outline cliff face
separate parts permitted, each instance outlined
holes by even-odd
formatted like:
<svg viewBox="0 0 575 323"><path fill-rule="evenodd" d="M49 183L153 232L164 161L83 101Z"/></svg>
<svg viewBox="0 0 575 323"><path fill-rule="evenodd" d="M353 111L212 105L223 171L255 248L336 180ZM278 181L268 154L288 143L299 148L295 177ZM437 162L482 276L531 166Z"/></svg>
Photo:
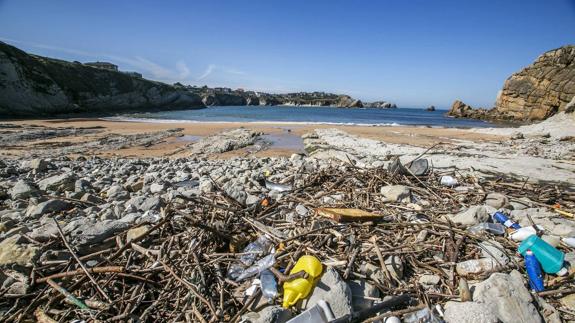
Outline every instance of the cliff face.
<svg viewBox="0 0 575 323"><path fill-rule="evenodd" d="M503 88L500 92L497 99L494 113L499 114L501 118L527 121L545 119L558 112L564 111L566 106L575 95L575 46L571 45L549 51L538 57L534 63L509 77L505 82Z"/></svg>
<svg viewBox="0 0 575 323"><path fill-rule="evenodd" d="M179 90L172 86L163 83L146 80L122 73L89 67L81 64L54 59L30 55L12 46L0 42L0 116L33 116L52 115L58 113L99 112L115 112L120 110L155 109L170 109L204 107L199 96L184 90Z"/></svg>
<svg viewBox="0 0 575 323"><path fill-rule="evenodd" d="M353 108L360 108L365 106L362 102L347 95L319 92L303 92L279 94L274 94L259 92L238 90L234 90L227 88L219 88L197 87L178 85L185 89L202 97L203 103L208 106L240 106L244 105L253 106L261 106L280 105L324 107ZM389 103L390 105L396 105Z"/></svg>

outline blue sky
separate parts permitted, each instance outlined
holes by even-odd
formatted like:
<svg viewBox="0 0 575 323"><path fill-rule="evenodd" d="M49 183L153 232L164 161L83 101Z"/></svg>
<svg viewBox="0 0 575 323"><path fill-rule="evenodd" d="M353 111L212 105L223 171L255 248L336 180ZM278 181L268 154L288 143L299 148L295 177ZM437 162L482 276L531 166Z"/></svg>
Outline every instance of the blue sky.
<svg viewBox="0 0 575 323"><path fill-rule="evenodd" d="M298 0L280 1L126 1L0 0L0 39L27 51L41 55L79 61L105 60L117 63L121 69L140 71L148 78L172 83L176 81L194 85L225 86L276 92L320 90L348 94L366 101L383 99L397 103L401 107L424 107L432 104L445 109L457 98L475 106L492 107L498 91L510 74L529 64L543 52L567 44L575 44L575 0L467 1L431 1L427 0L403 1L303 1Z"/></svg>

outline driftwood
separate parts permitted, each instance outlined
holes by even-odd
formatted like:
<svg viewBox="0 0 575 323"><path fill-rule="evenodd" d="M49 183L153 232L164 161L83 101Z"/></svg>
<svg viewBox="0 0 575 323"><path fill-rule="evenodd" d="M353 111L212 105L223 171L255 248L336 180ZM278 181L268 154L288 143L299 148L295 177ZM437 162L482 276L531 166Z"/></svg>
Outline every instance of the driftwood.
<svg viewBox="0 0 575 323"><path fill-rule="evenodd" d="M445 215L469 206L483 203L486 193L496 191L516 199L526 196L540 206L549 207L559 204L563 212L574 213L573 193L564 192L558 187L520 182L499 178L480 182L474 177L458 178L463 185L474 186L473 190L462 192L439 185L439 174L433 173L419 177L392 174L382 169L363 169L350 166L306 175L305 185L286 193L280 201L271 200L249 207L241 206L220 191L199 197L173 199L163 213L163 218L137 239L126 241L126 231L108 240L115 246L80 257L76 253L76 246L70 245L64 233L45 244L47 248L69 250L74 257L68 261L60 261L36 266L31 273L34 284L28 294L19 296L9 295L0 296L2 307L10 309L4 321L22 321L36 317L44 322L80 319L88 321L197 321L202 322L237 321L243 313L262 307L260 291L247 298L244 293L251 281L237 282L227 276L230 265L237 263L245 245L265 233L269 234L276 251L276 263L272 271L280 282L305 275L284 276L302 254L310 254L331 265L346 279L364 279L379 288L384 295L397 296L394 306L405 304L402 308L394 308L392 313L400 314L459 298L470 299L467 284L453 269L456 262L479 258L481 253L478 242L493 238L501 243L508 254L513 254L517 247L516 243L502 237L472 235L462 227L449 222ZM415 210L411 205L383 202L378 188L389 184L401 184L411 188L415 199L428 201L422 210ZM338 223L329 218L318 216L312 211L322 207L360 209L375 217L355 222L351 216L346 223ZM575 287L571 280L562 282L558 289L539 293L548 303L556 304L559 297L575 292ZM423 290L417 279L424 274L440 276L436 286ZM399 276L385 264L389 256L397 256L403 265L403 275ZM345 318L346 322L377 316L376 310ZM498 271L507 272L516 269L525 274L522 264L512 263ZM297 204L303 204L310 212L303 217L293 212ZM571 313L560 312L564 320L575 319ZM96 266L85 266L88 259L98 262ZM340 196L326 205L325 197ZM380 270L382 275L374 275L373 270ZM275 299L274 304L280 304L282 299ZM380 319L388 314L380 313ZM559 246L567 252L566 246Z"/></svg>

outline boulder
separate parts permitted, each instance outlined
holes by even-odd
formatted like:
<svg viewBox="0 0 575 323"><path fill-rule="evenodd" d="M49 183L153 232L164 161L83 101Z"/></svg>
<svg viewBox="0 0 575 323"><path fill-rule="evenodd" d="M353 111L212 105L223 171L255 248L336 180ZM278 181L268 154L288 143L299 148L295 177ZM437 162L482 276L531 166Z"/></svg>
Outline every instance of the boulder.
<svg viewBox="0 0 575 323"><path fill-rule="evenodd" d="M447 113L447 115L452 117L459 118L470 118L483 119L487 118L487 110L483 109L475 109L459 100L455 100L450 109Z"/></svg>
<svg viewBox="0 0 575 323"><path fill-rule="evenodd" d="M24 180L19 180L9 191L10 196L13 200L20 199L26 199L40 194L39 190L32 184Z"/></svg>
<svg viewBox="0 0 575 323"><path fill-rule="evenodd" d="M146 211L153 210L158 211L165 205L161 198L156 196L152 196L152 197L147 198L137 207L142 211Z"/></svg>
<svg viewBox="0 0 575 323"><path fill-rule="evenodd" d="M486 305L492 313L496 315L498 319L504 323L540 323L542 320L536 308L532 303L532 296L524 285L524 280L521 274L514 269L510 274L496 273L492 274L488 279L476 285L473 295L473 301Z"/></svg>
<svg viewBox="0 0 575 323"><path fill-rule="evenodd" d="M32 267L40 252L40 248L31 244L23 244L20 242L24 239L18 234L5 239L0 242L0 267L7 266L13 266Z"/></svg>
<svg viewBox="0 0 575 323"><path fill-rule="evenodd" d="M486 304L473 302L458 302L450 301L445 304L444 318L446 323L495 323L499 322L497 317Z"/></svg>
<svg viewBox="0 0 575 323"><path fill-rule="evenodd" d="M44 191L60 191L58 192L67 191L71 191L75 190L75 186L76 178L72 173L65 173L63 174L57 175L46 178L42 180L37 183L40 189Z"/></svg>
<svg viewBox="0 0 575 323"><path fill-rule="evenodd" d="M103 204L106 202L94 194L86 193L82 195L83 196L79 199L83 202L88 202L94 204Z"/></svg>
<svg viewBox="0 0 575 323"><path fill-rule="evenodd" d="M191 150L193 154L204 154L223 153L229 151L236 150L253 144L259 137L260 133L249 129L242 128L238 128L202 138L202 139L191 145Z"/></svg>
<svg viewBox="0 0 575 323"><path fill-rule="evenodd" d="M113 185L106 191L106 195L108 198L108 200L126 200L130 198L130 193L123 188L122 186L118 185Z"/></svg>
<svg viewBox="0 0 575 323"><path fill-rule="evenodd" d="M74 225L74 229L70 231L72 238L71 242L79 248L83 248L95 244L99 243L108 238L128 228L130 224L121 220L113 220L93 221L83 219Z"/></svg>
<svg viewBox="0 0 575 323"><path fill-rule="evenodd" d="M322 275L319 281L313 290L305 305L305 309L309 309L317 304L319 300L323 300L328 303L336 319L352 313L352 295L351 290L347 283L343 281L335 269L328 267Z"/></svg>
<svg viewBox="0 0 575 323"><path fill-rule="evenodd" d="M32 205L27 209L26 214L27 217L38 218L45 214L55 212L59 212L68 210L73 208L73 204L63 200L53 199L40 203L37 205Z"/></svg>

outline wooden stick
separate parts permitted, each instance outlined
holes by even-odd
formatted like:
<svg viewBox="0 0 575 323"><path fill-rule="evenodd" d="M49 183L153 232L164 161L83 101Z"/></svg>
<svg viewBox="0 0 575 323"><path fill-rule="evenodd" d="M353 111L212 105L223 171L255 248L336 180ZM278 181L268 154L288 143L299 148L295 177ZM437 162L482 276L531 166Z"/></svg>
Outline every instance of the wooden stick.
<svg viewBox="0 0 575 323"><path fill-rule="evenodd" d="M109 297L103 290L79 258L73 250L69 244L63 232L56 219L52 219L56 225L56 227L66 247L72 255L81 268L85 273L86 275L94 285L100 294L109 302L111 302L111 299Z"/></svg>

